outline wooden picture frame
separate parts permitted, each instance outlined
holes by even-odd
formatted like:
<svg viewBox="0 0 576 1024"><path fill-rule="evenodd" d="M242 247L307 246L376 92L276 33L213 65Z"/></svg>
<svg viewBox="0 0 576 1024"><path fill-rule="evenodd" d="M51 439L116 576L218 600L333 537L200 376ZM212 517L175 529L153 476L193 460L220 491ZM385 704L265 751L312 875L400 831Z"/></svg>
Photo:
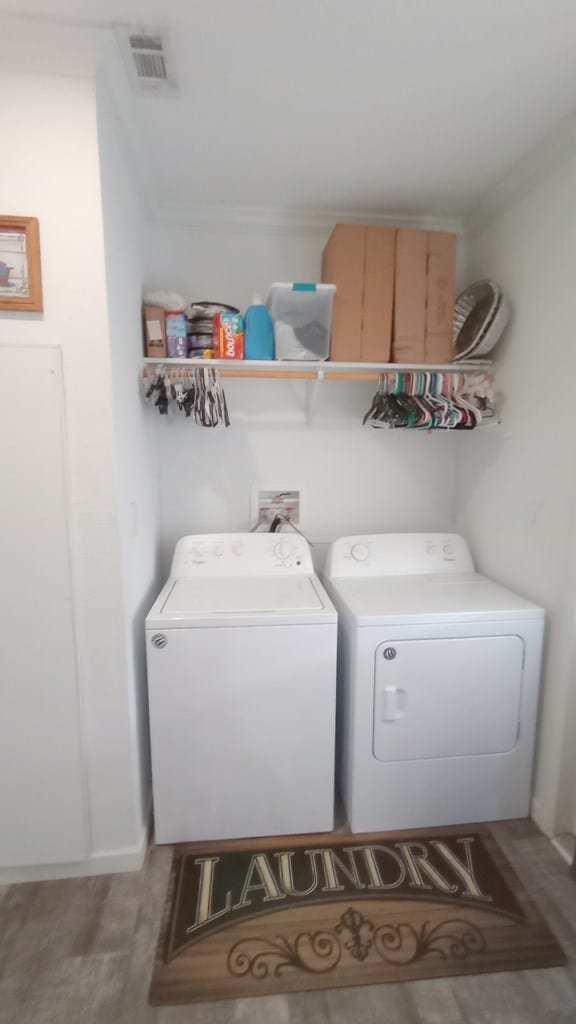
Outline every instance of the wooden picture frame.
<svg viewBox="0 0 576 1024"><path fill-rule="evenodd" d="M39 234L39 223L37 218L0 215L0 310L6 310L26 312L39 312L43 310Z"/></svg>

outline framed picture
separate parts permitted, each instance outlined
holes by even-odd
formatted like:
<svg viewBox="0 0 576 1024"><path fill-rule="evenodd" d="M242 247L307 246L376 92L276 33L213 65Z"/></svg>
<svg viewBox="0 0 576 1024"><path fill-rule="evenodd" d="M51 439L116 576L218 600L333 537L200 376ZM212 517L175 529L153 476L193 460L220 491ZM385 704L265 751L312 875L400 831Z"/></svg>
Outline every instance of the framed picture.
<svg viewBox="0 0 576 1024"><path fill-rule="evenodd" d="M5 216L0 214L0 310L27 311L42 311L42 292L39 235L39 226L37 218L29 217Z"/></svg>

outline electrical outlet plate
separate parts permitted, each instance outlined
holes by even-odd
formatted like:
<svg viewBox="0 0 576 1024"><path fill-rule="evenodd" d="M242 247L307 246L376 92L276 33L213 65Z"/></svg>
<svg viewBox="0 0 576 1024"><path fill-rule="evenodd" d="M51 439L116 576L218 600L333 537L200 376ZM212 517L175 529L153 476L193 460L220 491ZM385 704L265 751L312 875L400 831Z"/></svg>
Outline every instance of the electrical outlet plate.
<svg viewBox="0 0 576 1024"><path fill-rule="evenodd" d="M301 517L301 493L300 489L278 488L279 489L254 487L252 491L251 512L251 519L252 525L258 521L270 524L278 513L282 514L295 524L299 524Z"/></svg>

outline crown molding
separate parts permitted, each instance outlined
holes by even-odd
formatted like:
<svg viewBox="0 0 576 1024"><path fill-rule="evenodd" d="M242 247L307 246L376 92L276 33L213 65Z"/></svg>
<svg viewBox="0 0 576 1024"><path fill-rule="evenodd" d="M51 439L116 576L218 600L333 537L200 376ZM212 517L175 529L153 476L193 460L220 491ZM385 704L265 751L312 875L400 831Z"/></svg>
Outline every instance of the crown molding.
<svg viewBox="0 0 576 1024"><path fill-rule="evenodd" d="M30 74L52 74L68 77L94 77L108 45L109 29L102 23L92 22L74 23L69 20L35 17L23 14L11 14L1 13L0 64L3 71Z"/></svg>
<svg viewBox="0 0 576 1024"><path fill-rule="evenodd" d="M551 175L565 162L576 155L576 109L566 116L535 146L522 157L513 163L506 174L488 190L478 204L464 216L464 229L471 237L480 232L524 196L536 188Z"/></svg>
<svg viewBox="0 0 576 1024"><path fill-rule="evenodd" d="M376 211L354 211L338 209L322 210L282 207L263 207L217 204L201 204L165 202L156 204L153 211L153 218L156 222L214 230L226 230L232 227L236 230L319 234L331 230L336 223L364 223L372 225L402 227L427 230L439 230L462 234L463 224L460 218L387 213Z"/></svg>

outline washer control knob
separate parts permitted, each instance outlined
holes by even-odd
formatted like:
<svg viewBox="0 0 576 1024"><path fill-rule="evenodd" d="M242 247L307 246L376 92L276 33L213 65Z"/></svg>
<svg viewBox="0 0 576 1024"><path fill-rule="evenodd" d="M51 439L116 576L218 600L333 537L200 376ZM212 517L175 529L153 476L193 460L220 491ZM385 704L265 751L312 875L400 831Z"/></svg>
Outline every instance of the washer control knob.
<svg viewBox="0 0 576 1024"><path fill-rule="evenodd" d="M221 544L216 544L213 549L213 553L215 557L220 557L222 556L224 552L223 545Z"/></svg>
<svg viewBox="0 0 576 1024"><path fill-rule="evenodd" d="M239 542L234 542L232 546L232 553L236 556L240 556L244 554L244 545Z"/></svg>
<svg viewBox="0 0 576 1024"><path fill-rule="evenodd" d="M280 541L274 545L273 550L274 555L278 558L282 559L286 559L290 557L291 553L291 545L286 541Z"/></svg>
<svg viewBox="0 0 576 1024"><path fill-rule="evenodd" d="M351 550L351 554L354 560L359 561L364 561L368 558L369 554L369 550L365 545L361 544L355 544Z"/></svg>

